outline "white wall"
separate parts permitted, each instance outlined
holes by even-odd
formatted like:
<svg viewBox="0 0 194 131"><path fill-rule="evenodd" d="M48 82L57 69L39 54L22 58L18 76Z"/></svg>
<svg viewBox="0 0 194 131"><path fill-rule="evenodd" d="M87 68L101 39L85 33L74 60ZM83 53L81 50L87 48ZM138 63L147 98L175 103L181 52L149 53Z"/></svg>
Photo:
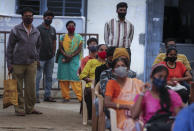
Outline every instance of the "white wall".
<svg viewBox="0 0 194 131"><path fill-rule="evenodd" d="M0 15L11 15L15 14L15 0L0 0ZM4 35L1 34L0 37L0 46L1 44L0 49L0 58L1 56L0 65L0 87L3 87L4 73L4 48L3 44L4 40L3 37L4 39ZM0 24L2 20L3 22L2 16L0 19Z"/></svg>
<svg viewBox="0 0 194 131"><path fill-rule="evenodd" d="M0 14L5 15L11 15L15 14L15 4L16 4L15 0L0 0Z"/></svg>
<svg viewBox="0 0 194 131"><path fill-rule="evenodd" d="M135 31L134 34L134 38L131 46L132 56L131 69L137 72L139 77L139 78L143 80L144 62L144 45L139 43L139 35L141 34L145 34L146 13L146 0L122 0L123 2L127 2L128 4L128 10L126 18L134 24ZM117 3L121 2L121 0L88 0L88 14L87 29L87 33L98 33L100 37L99 43L104 43L104 24L109 20L114 17L117 17L116 8Z"/></svg>

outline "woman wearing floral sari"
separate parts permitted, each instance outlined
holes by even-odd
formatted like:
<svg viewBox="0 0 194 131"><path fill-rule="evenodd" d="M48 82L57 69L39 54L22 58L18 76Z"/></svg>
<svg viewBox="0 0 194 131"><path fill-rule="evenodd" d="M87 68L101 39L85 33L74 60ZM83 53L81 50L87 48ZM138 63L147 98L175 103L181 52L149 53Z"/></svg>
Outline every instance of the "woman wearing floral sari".
<svg viewBox="0 0 194 131"><path fill-rule="evenodd" d="M139 123L143 124L141 121L132 119L130 110L132 105L134 104L134 100L135 96L141 92L143 83L142 81L135 78L129 78L127 77L127 73L129 69L129 63L128 59L120 58L116 58L118 59L113 60L113 74L117 77L116 80L109 80L106 87L105 98L105 107L108 108L112 108L116 109L117 115L117 127L123 131L135 131L136 129L136 121L141 122Z"/></svg>
<svg viewBox="0 0 194 131"><path fill-rule="evenodd" d="M60 39L60 48L61 54L59 55L58 62L58 72L57 76L61 90L63 98L64 98L64 102L68 102L70 98L69 91L69 86L70 84L77 97L80 102L82 99L82 94L81 83L79 78L77 75L77 71L79 67L80 55L80 54L82 47L82 39L81 35L74 33L75 27L76 26L75 22L71 21L68 21L66 25L67 31L68 29L68 34L63 35Z"/></svg>

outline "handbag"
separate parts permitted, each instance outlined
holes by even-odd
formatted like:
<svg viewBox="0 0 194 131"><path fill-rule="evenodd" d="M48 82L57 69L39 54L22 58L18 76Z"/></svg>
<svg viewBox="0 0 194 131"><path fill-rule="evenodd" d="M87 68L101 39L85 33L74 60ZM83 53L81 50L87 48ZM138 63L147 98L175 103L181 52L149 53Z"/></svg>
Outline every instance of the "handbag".
<svg viewBox="0 0 194 131"><path fill-rule="evenodd" d="M151 118L145 125L145 126L147 130L148 131L171 131L171 129L173 122L175 118L175 117L172 116L172 112L169 111L165 109L160 109L162 110L158 110L155 114L155 115L151 117Z"/></svg>
<svg viewBox="0 0 194 131"><path fill-rule="evenodd" d="M180 95L181 98L184 103L188 103L187 102L189 98L189 95L190 91L184 86L178 83L176 86L170 86L168 85L167 87L172 90L176 92Z"/></svg>
<svg viewBox="0 0 194 131"><path fill-rule="evenodd" d="M58 63L59 55L61 54L60 49L57 49L56 57L55 62L56 63Z"/></svg>
<svg viewBox="0 0 194 131"><path fill-rule="evenodd" d="M18 100L17 85L17 81L13 79L11 79L11 74L8 75L8 80L4 80L4 85L3 100L3 108L6 108L12 105L13 105L17 106L18 104Z"/></svg>

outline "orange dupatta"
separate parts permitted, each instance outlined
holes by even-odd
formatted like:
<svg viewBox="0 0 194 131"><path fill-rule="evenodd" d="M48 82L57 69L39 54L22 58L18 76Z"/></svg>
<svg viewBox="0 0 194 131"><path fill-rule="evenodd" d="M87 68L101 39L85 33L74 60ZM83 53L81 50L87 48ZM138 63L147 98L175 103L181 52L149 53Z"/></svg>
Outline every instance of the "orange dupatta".
<svg viewBox="0 0 194 131"><path fill-rule="evenodd" d="M144 83L142 81L135 78L131 79L133 78L127 78L127 80L120 93L117 98L113 99L113 102L120 104L126 104L133 105L134 103L135 96L141 92L142 90L142 88L141 88ZM124 131L133 131L135 127L135 121L131 118L126 115L127 114L131 113L130 112L126 110L116 110L117 114L117 127L123 130Z"/></svg>

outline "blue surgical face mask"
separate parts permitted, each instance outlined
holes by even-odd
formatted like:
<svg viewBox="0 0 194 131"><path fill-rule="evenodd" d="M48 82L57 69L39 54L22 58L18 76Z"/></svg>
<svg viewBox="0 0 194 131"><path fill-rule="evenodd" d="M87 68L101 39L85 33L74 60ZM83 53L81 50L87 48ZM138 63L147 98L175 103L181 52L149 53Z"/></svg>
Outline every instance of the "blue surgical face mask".
<svg viewBox="0 0 194 131"><path fill-rule="evenodd" d="M92 52L97 52L97 46L92 46L88 47L88 49Z"/></svg>
<svg viewBox="0 0 194 131"><path fill-rule="evenodd" d="M162 79L153 77L153 82L152 82L154 86L158 89L164 88L165 87L167 82L166 79Z"/></svg>

